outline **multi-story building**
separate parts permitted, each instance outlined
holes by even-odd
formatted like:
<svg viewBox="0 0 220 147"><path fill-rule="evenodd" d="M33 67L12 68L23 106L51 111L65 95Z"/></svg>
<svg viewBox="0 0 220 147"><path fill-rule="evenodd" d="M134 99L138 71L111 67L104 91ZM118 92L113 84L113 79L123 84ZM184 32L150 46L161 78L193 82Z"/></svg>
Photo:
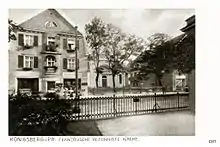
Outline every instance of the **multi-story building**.
<svg viewBox="0 0 220 147"><path fill-rule="evenodd" d="M85 42L82 34L74 27L60 14L56 10L52 9L48 9L22 23L18 27L23 28L16 33L16 40L10 42L9 51L9 90L30 90L33 92L44 92L53 91L56 86L61 85L66 88L70 89L75 87L76 76L75 71L77 67L78 69L78 86L82 93L82 95L87 95L87 81L88 63L87 59L86 54ZM76 48L78 53L78 66L75 66L75 54Z"/></svg>

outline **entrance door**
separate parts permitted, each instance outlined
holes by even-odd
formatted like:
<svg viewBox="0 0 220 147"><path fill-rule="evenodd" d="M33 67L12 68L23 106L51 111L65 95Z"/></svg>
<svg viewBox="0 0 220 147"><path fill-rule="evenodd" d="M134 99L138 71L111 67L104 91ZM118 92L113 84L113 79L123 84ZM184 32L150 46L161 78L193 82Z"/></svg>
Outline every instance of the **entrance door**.
<svg viewBox="0 0 220 147"><path fill-rule="evenodd" d="M102 87L107 87L107 77L106 76L102 76Z"/></svg>

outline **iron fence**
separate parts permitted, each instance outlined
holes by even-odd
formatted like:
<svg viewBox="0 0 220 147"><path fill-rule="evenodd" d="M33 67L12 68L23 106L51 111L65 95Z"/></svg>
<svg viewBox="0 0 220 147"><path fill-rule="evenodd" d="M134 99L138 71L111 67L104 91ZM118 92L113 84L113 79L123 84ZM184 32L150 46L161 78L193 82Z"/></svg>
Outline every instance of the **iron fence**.
<svg viewBox="0 0 220 147"><path fill-rule="evenodd" d="M161 112L172 111L184 110L189 108L189 93L187 92L183 92L179 93L177 92L175 93L154 93L146 95L124 96L117 96L95 97L81 97L81 98L77 100L69 99L74 101L74 105L78 107L78 112L73 114L71 118L71 120L79 120L102 119L116 117L120 116L133 115L151 113Z"/></svg>

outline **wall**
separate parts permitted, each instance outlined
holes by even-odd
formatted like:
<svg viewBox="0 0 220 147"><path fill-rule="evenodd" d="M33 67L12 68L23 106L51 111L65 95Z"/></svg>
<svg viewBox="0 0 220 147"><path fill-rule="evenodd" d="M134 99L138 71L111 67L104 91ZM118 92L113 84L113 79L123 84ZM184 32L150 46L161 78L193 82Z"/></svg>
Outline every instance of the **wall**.
<svg viewBox="0 0 220 147"><path fill-rule="evenodd" d="M9 47L9 89L17 89L17 83L16 79L19 78L39 78L39 90L43 92L46 92L47 85L47 81L55 81L61 83L62 83L64 78L70 78L75 78L75 72L67 72L67 71L63 69L63 58L71 57L75 58L75 53L68 53L62 49L63 43L62 45L62 40L60 40L60 44L58 50L61 54L62 55L52 55L56 57L58 69L55 73L49 75L45 73L44 64L45 66L45 57L49 54L42 54L42 43L44 42L45 38L46 37L39 33L29 33L36 36L37 34L38 38L38 47L34 47L30 49L23 50L18 45L18 40L10 42ZM80 49L78 53L79 63L79 68L78 72L80 76L82 85L83 93L83 95L87 95L88 88L87 79L87 73L88 69L87 58L85 55L85 49L84 44L82 39L80 39L79 43ZM18 55L29 55L38 56L38 68L30 71L23 71L23 69L19 69L18 66ZM68 77L64 77L66 76L62 73L68 73L69 75Z"/></svg>
<svg viewBox="0 0 220 147"><path fill-rule="evenodd" d="M190 108L191 112L195 113L196 109L195 111L196 107L195 105L196 101L195 88L195 70L194 70L189 74L188 79L189 93L190 104Z"/></svg>
<svg viewBox="0 0 220 147"><path fill-rule="evenodd" d="M89 62L90 66L90 70L88 76L88 83L89 88L96 88L96 83L95 79L96 77L95 66L93 62L91 61ZM99 75L99 78L98 83L99 87L100 87L104 86L102 84L102 76L107 76L107 87L113 88L113 84L112 77L111 73L107 71L104 71L103 73ZM123 81L125 86L127 82L128 83L129 82L124 81L126 80L125 74L120 73L122 74L122 82L120 85L119 79L119 75L116 75L115 78L115 84L116 88L120 88L123 87ZM105 63L103 60L100 64L100 65L104 65ZM128 78L127 79L128 81Z"/></svg>

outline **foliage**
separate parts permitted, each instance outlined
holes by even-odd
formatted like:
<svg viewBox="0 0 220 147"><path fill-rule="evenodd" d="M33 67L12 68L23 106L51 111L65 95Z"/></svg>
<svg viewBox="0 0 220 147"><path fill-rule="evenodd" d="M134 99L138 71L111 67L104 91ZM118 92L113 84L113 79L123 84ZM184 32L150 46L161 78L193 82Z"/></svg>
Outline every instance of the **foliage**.
<svg viewBox="0 0 220 147"><path fill-rule="evenodd" d="M158 33L154 34L148 38L148 50L146 50L137 58L132 66L133 66L133 70L138 70L139 72L139 77L144 77L149 74L155 74L157 79L158 83L159 86L163 86L162 85L161 79L165 72L169 72L170 64L172 57L173 53L172 52L173 45L172 42L168 41L170 39L168 35L166 34L161 33Z"/></svg>
<svg viewBox="0 0 220 147"><path fill-rule="evenodd" d="M191 33L190 33L186 35L176 44L175 45L174 51L173 62L174 68L178 69L180 72L184 73L188 73L195 69L195 34Z"/></svg>
<svg viewBox="0 0 220 147"><path fill-rule="evenodd" d="M102 50L105 45L107 35L106 32L106 28L104 23L100 18L94 17L89 23L85 25L86 37L87 42L91 50L88 56L88 58L89 60L94 62L96 74L96 86L98 89L98 84L99 74L102 73L102 68L100 68L100 57Z"/></svg>
<svg viewBox="0 0 220 147"><path fill-rule="evenodd" d="M16 38L15 34L18 29L22 29L16 25L13 21L13 20L8 19L8 32L9 34L8 35L9 39L8 37L8 42L10 42L12 40L16 40Z"/></svg>
<svg viewBox="0 0 220 147"><path fill-rule="evenodd" d="M111 24L107 24L106 30L107 30L108 37L106 45L106 48L104 48L104 54L106 61L107 59L107 64L102 68L104 68L111 72L112 76L113 84L113 90L115 93L115 76L120 73L125 72L125 62L128 61L131 56L140 52L143 50L144 50L145 45L143 39L133 35L128 35L124 33L118 28L115 26Z"/></svg>
<svg viewBox="0 0 220 147"><path fill-rule="evenodd" d="M71 106L72 108L72 104L68 101L64 99L59 99L55 98L47 99L42 100L40 97L34 97L21 94L17 94L19 95L10 95L9 98L9 135L18 136L32 136L32 135L36 136L45 135L47 136L62 135L60 134L66 125L72 113Z"/></svg>

